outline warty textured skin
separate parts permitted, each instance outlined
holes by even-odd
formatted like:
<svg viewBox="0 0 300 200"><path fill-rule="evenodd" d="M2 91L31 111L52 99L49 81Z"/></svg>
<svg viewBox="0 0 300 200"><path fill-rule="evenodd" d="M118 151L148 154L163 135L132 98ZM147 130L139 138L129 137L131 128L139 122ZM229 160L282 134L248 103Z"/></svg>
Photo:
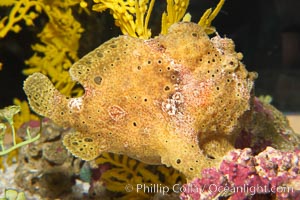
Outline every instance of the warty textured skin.
<svg viewBox="0 0 300 200"><path fill-rule="evenodd" d="M236 135L240 132L242 127L249 119L251 109L253 81L257 75L247 71L241 60L243 54L235 52L233 40L216 36L210 39L199 25L186 22L172 25L168 33L149 40L144 40L127 36L119 36L106 42L85 56L73 65L70 70L70 76L84 87L85 93L82 97L69 98L59 93L47 77L40 73L35 73L27 78L23 85L32 109L39 114L50 118L60 125L76 128L76 133L65 136L64 144L72 154L85 160L93 160L103 152L109 152L124 154L150 164L165 164L181 171L189 178L200 176L201 170L205 167L215 166L220 163L222 156L232 149Z"/></svg>

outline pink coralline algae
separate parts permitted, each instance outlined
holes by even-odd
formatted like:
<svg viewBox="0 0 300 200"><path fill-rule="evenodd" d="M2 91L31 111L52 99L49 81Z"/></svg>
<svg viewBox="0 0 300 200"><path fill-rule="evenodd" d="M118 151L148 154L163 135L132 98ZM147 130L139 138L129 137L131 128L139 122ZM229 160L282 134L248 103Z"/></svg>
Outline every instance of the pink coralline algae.
<svg viewBox="0 0 300 200"><path fill-rule="evenodd" d="M180 196L182 200L191 199L197 200L216 199L220 197L226 198L232 200L239 200L256 199L259 195L259 199L276 199L280 200L295 199L300 199L300 186L299 161L300 153L299 151L291 152L285 152L277 150L271 147L268 147L256 156L253 156L251 149L247 148L240 150L234 150L228 153L220 165L219 169L212 168L206 169L202 171L202 178L195 179L183 187L183 192Z"/></svg>

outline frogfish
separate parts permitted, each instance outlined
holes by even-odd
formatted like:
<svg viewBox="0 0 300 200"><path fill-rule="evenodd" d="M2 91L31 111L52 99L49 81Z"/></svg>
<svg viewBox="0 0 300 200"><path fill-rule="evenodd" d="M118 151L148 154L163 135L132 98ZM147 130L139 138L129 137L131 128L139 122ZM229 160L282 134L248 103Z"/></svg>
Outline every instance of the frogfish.
<svg viewBox="0 0 300 200"><path fill-rule="evenodd" d="M188 178L199 177L203 168L217 165L228 151L233 149L234 142L243 125L249 120L253 98L253 88L256 72L248 72L242 62L242 54L235 51L234 42L228 38L223 38L218 35L210 38L199 25L191 22L181 22L172 25L169 29L167 34L146 40L125 35L113 38L103 44L83 57L70 68L69 73L72 79L82 85L84 92L83 96L73 98L62 95L45 75L41 73L34 73L27 78L24 83L24 89L32 109L38 114L49 118L61 126L75 128L74 133L64 136L63 143L68 150L75 156L87 161L95 159L103 152L110 152L118 154L123 154L149 164L163 164L174 167L183 173Z"/></svg>

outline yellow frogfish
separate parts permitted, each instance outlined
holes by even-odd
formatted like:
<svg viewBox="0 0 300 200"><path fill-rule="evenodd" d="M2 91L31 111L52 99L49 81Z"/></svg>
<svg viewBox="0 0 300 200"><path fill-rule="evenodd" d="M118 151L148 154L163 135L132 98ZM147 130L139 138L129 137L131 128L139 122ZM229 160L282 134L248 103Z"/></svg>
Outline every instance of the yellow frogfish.
<svg viewBox="0 0 300 200"><path fill-rule="evenodd" d="M40 73L35 73L27 78L23 85L31 107L35 112L52 120L62 126L75 128L77 132L65 136L63 142L67 149L75 156L88 161L95 159L103 152L112 152L118 154L124 154L149 164L163 164L174 167L183 173L189 178L200 176L201 170L205 167L216 166L227 152L232 149L236 136L240 132L242 127L249 119L251 108L253 83L257 73L248 72L241 60L243 54L235 52L233 40L217 36L210 38L199 25L189 22L181 22L173 25L169 28L168 33L151 39L145 40L124 35L111 39L83 57L71 67L69 72L72 79L82 85L85 91L84 95L76 98L66 97L57 90L46 76Z"/></svg>

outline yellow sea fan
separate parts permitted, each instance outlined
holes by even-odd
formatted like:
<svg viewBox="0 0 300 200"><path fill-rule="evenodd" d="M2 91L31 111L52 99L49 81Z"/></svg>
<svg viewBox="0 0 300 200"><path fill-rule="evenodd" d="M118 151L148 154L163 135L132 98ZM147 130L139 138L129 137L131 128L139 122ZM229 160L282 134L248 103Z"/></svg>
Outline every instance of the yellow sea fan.
<svg viewBox="0 0 300 200"><path fill-rule="evenodd" d="M34 7L38 7L40 6L40 2L39 1L21 0L15 1L7 0L2 0L0 4L0 6L13 6L10 12L9 16L4 16L0 21L0 38L1 38L5 37L8 32L11 31L17 33L21 30L21 26L18 23L23 20L24 20L27 26L29 26L33 25L33 20L39 16L40 10L38 9L34 10L36 11L32 11L33 6Z"/></svg>
<svg viewBox="0 0 300 200"><path fill-rule="evenodd" d="M138 185L142 185L149 186L156 184L162 187L167 186L165 187L171 188L177 183L182 183L185 181L185 177L175 169L164 166L154 166L148 165L124 155L120 155L109 153L103 153L102 156L96 159L96 164L101 164L108 163L112 165L112 168L106 171L101 175L101 179L105 184L107 189L111 191L116 192L123 193L122 199L129 199L134 198L145 199L149 199L151 195L153 195L156 193L146 193L142 190L137 191ZM130 190L130 192L127 191Z"/></svg>
<svg viewBox="0 0 300 200"><path fill-rule="evenodd" d="M151 37L151 31L148 27L150 17L154 4L155 0L148 0L139 0L141 1L133 0L124 1L122 0L94 0L95 4L92 9L98 12L102 12L106 10L106 9L110 9L111 13L115 20L115 25L120 27L123 34L132 36L133 37L137 37L147 39Z"/></svg>
<svg viewBox="0 0 300 200"><path fill-rule="evenodd" d="M47 7L47 13L49 13L49 22L45 26L42 32L38 36L42 42L31 46L35 53L33 56L25 62L30 67L22 71L25 75L29 75L35 72L40 72L49 76L56 87L62 93L69 96L74 95L82 95L84 90L80 89L73 90L76 83L72 81L69 75L68 70L73 63L78 60L77 53L79 46L79 41L81 34L84 30L79 22L73 16L71 8L60 9L57 7Z"/></svg>
<svg viewBox="0 0 300 200"><path fill-rule="evenodd" d="M0 2L0 6L11 6L17 1L15 0L1 0Z"/></svg>
<svg viewBox="0 0 300 200"><path fill-rule="evenodd" d="M167 0L167 11L163 13L162 18L162 25L161 32L162 34L166 34L168 29L171 25L180 21L184 16L186 12L186 10L189 4L189 0L181 0L183 1L177 0Z"/></svg>
<svg viewBox="0 0 300 200"><path fill-rule="evenodd" d="M83 0L67 0L63 1L59 0L50 1L40 0L25 0L11 1L5 0L0 2L0 6L12 6L8 16L4 16L0 21L0 38L5 37L10 30L18 33L22 28L19 22L24 21L26 26L30 26L34 25L34 20L42 13L46 14L49 21L48 21L42 31L38 36L42 42L32 46L35 53L26 63L30 67L24 70L24 74L29 75L35 72L41 72L49 76L61 92L67 95L80 95L84 92L80 89L72 90L76 83L72 82L68 72L69 67L76 61L78 60L77 53L79 46L79 40L83 31L84 31L80 24L74 17L72 11L72 6L80 5L78 12L83 9L83 10L87 11L87 3Z"/></svg>
<svg viewBox="0 0 300 200"><path fill-rule="evenodd" d="M211 34L215 32L215 27L211 26L212 21L213 21L220 11L225 2L225 0L220 0L215 9L213 10L210 8L206 10L200 19L198 23L200 26L204 28L206 33L209 34Z"/></svg>
<svg viewBox="0 0 300 200"><path fill-rule="evenodd" d="M38 121L39 120L38 116L30 112L30 109L28 104L27 101L20 101L19 99L15 98L14 97L13 103L21 107L21 111L14 116L14 126L17 131L25 122L30 122L28 121L34 120Z"/></svg>

